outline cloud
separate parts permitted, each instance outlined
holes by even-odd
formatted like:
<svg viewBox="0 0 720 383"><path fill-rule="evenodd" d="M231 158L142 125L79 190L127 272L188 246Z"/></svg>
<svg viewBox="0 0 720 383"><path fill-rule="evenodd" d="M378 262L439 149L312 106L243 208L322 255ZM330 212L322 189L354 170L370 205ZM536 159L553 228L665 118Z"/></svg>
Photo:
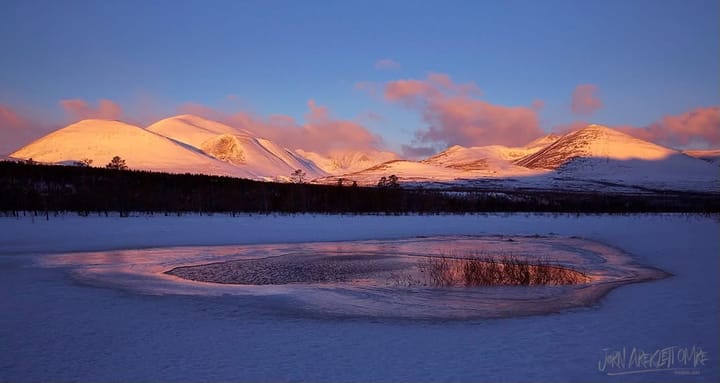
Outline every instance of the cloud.
<svg viewBox="0 0 720 383"><path fill-rule="evenodd" d="M640 139L675 148L720 148L720 106L696 108L678 115L666 115L659 120L643 127L624 125L614 125L609 127ZM589 123L585 121L575 121L567 124L554 126L553 131L558 134L564 134L587 127Z"/></svg>
<svg viewBox="0 0 720 383"><path fill-rule="evenodd" d="M423 146L405 145L401 145L401 150L404 158L416 159L421 158L429 157L437 152L436 148L429 146Z"/></svg>
<svg viewBox="0 0 720 383"><path fill-rule="evenodd" d="M8 106L0 104L0 126L19 130L23 130L27 128L28 122L21 116L11 108Z"/></svg>
<svg viewBox="0 0 720 383"><path fill-rule="evenodd" d="M447 74L429 74L426 79L419 80L413 79L399 80L386 83L384 89L384 97L386 101L400 103L407 107L420 112L427 128L418 130L415 134L417 142L431 145L440 144L448 146L454 145L475 146L492 144L523 145L544 134L539 124L537 110L539 105L536 100L532 106L512 107L492 104L476 97L480 94L479 88L473 83L455 83Z"/></svg>
<svg viewBox="0 0 720 383"><path fill-rule="evenodd" d="M536 110L538 111L542 110L545 106L545 102L542 100L533 100L532 105L531 103L531 108Z"/></svg>
<svg viewBox="0 0 720 383"><path fill-rule="evenodd" d="M0 104L0 137L3 137L0 141L0 155L10 154L25 145L47 133L51 130L50 126L29 119L18 112L10 106Z"/></svg>
<svg viewBox="0 0 720 383"><path fill-rule="evenodd" d="M381 85L373 82L361 81L363 82L357 82L354 86L355 89L358 90L365 92L371 95L372 96L377 96L382 93Z"/></svg>
<svg viewBox="0 0 720 383"><path fill-rule="evenodd" d="M598 87L592 84L581 84L576 87L572 94L571 103L571 109L574 114L586 116L592 115L592 114L604 105L597 95Z"/></svg>
<svg viewBox="0 0 720 383"><path fill-rule="evenodd" d="M265 118L246 111L229 114L200 104L186 104L181 108L180 112L194 114L221 122L238 129L244 129L258 136L266 138L290 149L300 149L317 152L323 154L328 154L336 150L378 150L383 148L384 144L381 137L371 132L358 122L334 118L326 106L319 105L313 100L309 100L307 104L309 111L305 114L305 124L298 123L294 118L284 115L272 115Z"/></svg>
<svg viewBox="0 0 720 383"><path fill-rule="evenodd" d="M59 102L66 114L73 120L94 119L103 119L114 120L119 119L122 114L122 108L116 103L110 100L104 99L99 100L97 107L93 107L84 100L80 99L67 99Z"/></svg>
<svg viewBox="0 0 720 383"><path fill-rule="evenodd" d="M702 107L677 115L668 115L663 117L658 121L642 128L632 127L618 127L617 129L644 140L655 142L664 145L674 147L702 146L715 148L720 147L720 105L711 107Z"/></svg>
<svg viewBox="0 0 720 383"><path fill-rule="evenodd" d="M374 64L374 68L378 70L396 70L401 68L401 66L398 62L388 58L383 59L379 60Z"/></svg>

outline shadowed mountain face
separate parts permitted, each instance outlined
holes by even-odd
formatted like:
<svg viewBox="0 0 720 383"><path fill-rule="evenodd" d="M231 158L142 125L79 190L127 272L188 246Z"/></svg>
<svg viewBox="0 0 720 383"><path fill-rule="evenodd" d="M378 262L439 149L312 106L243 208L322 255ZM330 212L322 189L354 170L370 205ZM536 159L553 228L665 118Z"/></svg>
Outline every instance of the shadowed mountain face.
<svg viewBox="0 0 720 383"><path fill-rule="evenodd" d="M711 149L707 150L687 150L682 152L689 156L707 161L715 164L720 166L720 149Z"/></svg>
<svg viewBox="0 0 720 383"><path fill-rule="evenodd" d="M203 143L200 148L206 153L216 158L239 166L244 164L246 160L242 146L239 143L236 137L228 134L224 134L219 136L211 138L204 142Z"/></svg>

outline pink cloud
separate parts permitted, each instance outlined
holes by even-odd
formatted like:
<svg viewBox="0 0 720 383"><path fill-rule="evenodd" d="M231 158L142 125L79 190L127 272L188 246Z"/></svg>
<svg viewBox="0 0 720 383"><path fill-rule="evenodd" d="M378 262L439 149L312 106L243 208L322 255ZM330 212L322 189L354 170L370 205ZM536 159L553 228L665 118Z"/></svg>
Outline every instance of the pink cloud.
<svg viewBox="0 0 720 383"><path fill-rule="evenodd" d="M387 58L386 59L382 59L377 61L374 65L375 69L380 70L395 70L400 68L402 66L397 61Z"/></svg>
<svg viewBox="0 0 720 383"><path fill-rule="evenodd" d="M534 109L538 111L542 110L545 106L545 102L543 100L539 100L534 100L533 101L531 105L532 109Z"/></svg>
<svg viewBox="0 0 720 383"><path fill-rule="evenodd" d="M119 119L122 114L122 108L116 103L110 100L103 99L99 100L97 107L93 107L84 100L80 99L68 99L59 101L61 106L69 117L74 120L93 119L103 119L114 120Z"/></svg>
<svg viewBox="0 0 720 383"><path fill-rule="evenodd" d="M5 127L9 127L13 129L27 129L28 122L10 107L5 105L0 105L0 126Z"/></svg>
<svg viewBox="0 0 720 383"><path fill-rule="evenodd" d="M720 106L702 107L677 115L668 115L659 120L643 128L629 127L622 127L616 128L629 134L642 139L673 147L702 146L720 148Z"/></svg>
<svg viewBox="0 0 720 383"><path fill-rule="evenodd" d="M0 104L0 137L3 137L0 141L0 154L4 155L9 154L19 149L23 146L49 132L51 129L49 125L30 120L26 117L9 106Z"/></svg>
<svg viewBox="0 0 720 383"><path fill-rule="evenodd" d="M245 111L229 114L199 104L186 104L181 108L181 112L194 114L221 122L239 129L243 129L251 132L255 135L268 139L290 149L302 149L327 154L335 150L371 150L382 149L384 145L381 137L373 133L357 122L334 118L326 106L319 105L313 100L308 100L309 111L305 116L305 123L301 124L291 117L284 115L272 115L265 118Z"/></svg>
<svg viewBox="0 0 720 383"><path fill-rule="evenodd" d="M522 145L542 135L543 131L540 127L537 114L538 101L529 107L514 107L495 105L475 97L480 93L479 88L473 83L456 84L447 74L430 74L426 79L420 80L413 79L393 81L385 84L384 100L400 103L421 112L423 120L428 124L428 128L419 130L415 134L418 142L435 144L473 146L493 144Z"/></svg>
<svg viewBox="0 0 720 383"><path fill-rule="evenodd" d="M576 87L572 94L571 103L571 108L572 112L578 115L590 116L604 105L597 95L598 91L597 85L589 84L581 84Z"/></svg>

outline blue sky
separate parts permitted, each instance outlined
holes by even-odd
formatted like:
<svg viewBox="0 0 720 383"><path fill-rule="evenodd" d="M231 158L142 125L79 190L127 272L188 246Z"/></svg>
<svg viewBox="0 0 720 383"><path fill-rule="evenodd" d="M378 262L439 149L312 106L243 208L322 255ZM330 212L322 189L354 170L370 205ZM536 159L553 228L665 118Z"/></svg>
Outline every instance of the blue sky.
<svg viewBox="0 0 720 383"><path fill-rule="evenodd" d="M242 108L261 115L284 114L303 122L310 98L327 107L335 118L360 121L396 149L412 140L416 131L428 123L420 112L356 89L359 82L386 83L403 79L425 79L429 72L447 74L457 83L474 82L480 90L479 99L501 106L529 106L537 99L546 105L537 113L542 130L578 120L569 107L573 90L580 84L594 84L603 106L581 120L611 125L645 126L667 115L678 115L695 108L717 106L719 78L718 1L683 1L313 1L4 1L0 21L0 41L4 49L0 58L0 103L50 121L68 122L57 102L64 99L111 100L123 106L124 116L140 115L145 107L162 116L173 115L183 103L192 102L233 112ZM383 58L397 61L398 67L379 71L374 65ZM363 119L370 111L381 119ZM235 95L239 101L228 101L228 95Z"/></svg>

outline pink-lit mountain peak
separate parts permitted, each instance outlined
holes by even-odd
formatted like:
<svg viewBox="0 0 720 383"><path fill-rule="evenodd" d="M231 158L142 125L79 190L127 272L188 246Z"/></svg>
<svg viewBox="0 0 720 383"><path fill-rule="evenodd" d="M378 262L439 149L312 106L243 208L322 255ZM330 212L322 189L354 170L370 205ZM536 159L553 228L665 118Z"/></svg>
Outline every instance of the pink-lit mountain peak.
<svg viewBox="0 0 720 383"><path fill-rule="evenodd" d="M569 133L561 137L549 145L534 153L517 160L516 164L530 168L536 168L555 169L574 158L602 158L616 160L628 160L635 159L652 161L661 160L677 152L671 149L635 138L622 132L599 125L590 125L584 128Z"/></svg>

